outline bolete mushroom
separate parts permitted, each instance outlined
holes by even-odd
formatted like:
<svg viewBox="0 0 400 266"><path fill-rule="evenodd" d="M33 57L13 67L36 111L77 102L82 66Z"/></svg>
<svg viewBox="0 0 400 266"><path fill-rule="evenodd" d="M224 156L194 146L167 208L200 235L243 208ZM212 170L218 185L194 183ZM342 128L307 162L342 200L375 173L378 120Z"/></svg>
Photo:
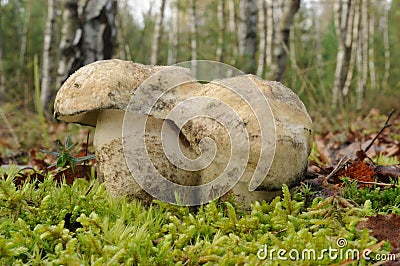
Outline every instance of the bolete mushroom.
<svg viewBox="0 0 400 266"><path fill-rule="evenodd" d="M133 124L138 121L147 119L148 129L145 134L145 139L149 141L149 151L157 168L162 173L170 180L185 185L194 185L198 183L199 174L181 170L169 163L167 158L163 154L163 148L160 134L164 121L153 117L149 117L145 114L133 114L125 110L136 90L143 82L153 74L164 68L160 66L148 66L128 61L114 59L94 62L79 69L67 79L57 93L54 106L54 115L56 119L67 122L71 122L95 127L94 145L98 167L98 175L100 180L104 181L107 189L113 194L117 196L125 195L139 199L145 203L149 203L153 198L140 187L134 179L124 159L122 136L122 126L124 119ZM181 68L168 67L168 74L163 76L166 79L157 81L167 86L170 77L174 77L176 82L193 78ZM170 122L166 127L166 134L174 136L180 132ZM193 153L186 142L179 141L180 147L187 156Z"/></svg>
<svg viewBox="0 0 400 266"><path fill-rule="evenodd" d="M185 116L185 111L177 112L175 106L191 97L217 99L225 105L234 109L236 115L243 121L230 126L233 128L241 126L240 132L247 134L249 145L248 160L243 171L243 178L228 191L235 194L238 201L248 207L253 200L268 200L279 191L282 184L292 185L301 179L304 172L311 147L312 133L312 122L302 102L291 90L276 82L265 81L253 75L239 76L205 84L196 82L188 69L177 67L148 66L131 62L113 59L96 62L83 67L70 76L60 89L56 97L54 108L57 119L96 127L94 139L94 143L99 174L104 181L107 189L116 196L124 195L149 203L153 198L138 184L138 180L132 174L132 167L129 163L130 156L135 159L134 168L147 168L143 162L149 158L157 171L169 181L184 186L196 186L208 184L227 168L232 150L238 141L228 132L223 123L202 116L214 103L189 102L184 110L200 114L195 119L178 121ZM226 90L226 86L241 88L256 86L269 103L271 117L259 117L254 114L254 107L239 97L232 91ZM268 154L271 163L255 191L249 192L249 182L259 162L261 151L275 144L275 154ZM208 150L204 148L204 139L212 139L217 150L209 164L204 165L196 159ZM151 110L143 107L149 105L149 94L170 87L174 88L164 94L164 98L156 102ZM131 145L127 147L124 143L124 139L144 139L147 149L145 153ZM176 149L183 154L185 158L174 160L165 150L169 143L177 144ZM165 187L150 178L148 186L163 193L169 193L173 195L174 191L165 191ZM197 169L182 167L178 164L186 159L203 165ZM275 130L266 134L259 125L266 122L274 124ZM199 194L218 195L218 186L211 189L201 190ZM147 123L144 131L137 125ZM264 142L265 138L270 138L274 143ZM204 198L204 195L189 195L193 197ZM230 172L235 174L235 168ZM240 149L235 152L241 153Z"/></svg>

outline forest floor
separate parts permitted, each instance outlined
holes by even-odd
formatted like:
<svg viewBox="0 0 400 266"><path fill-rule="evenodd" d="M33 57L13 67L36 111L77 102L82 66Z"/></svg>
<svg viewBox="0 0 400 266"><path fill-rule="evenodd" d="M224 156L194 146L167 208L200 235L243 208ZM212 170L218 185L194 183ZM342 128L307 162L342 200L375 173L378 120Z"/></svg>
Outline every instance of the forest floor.
<svg viewBox="0 0 400 266"><path fill-rule="evenodd" d="M374 236L379 240L385 240L391 242L392 252L400 253L400 192L398 180L400 176L400 113L381 114L373 108L369 113L354 120L346 130L319 132L314 135L314 142L309 161L306 178L302 184L303 188L308 186L312 190L313 196L304 204L310 206L313 198L343 197L347 199L344 204L359 206L367 199L371 199L374 208L382 211L357 226L369 228ZM21 113L15 109L11 108L0 117L0 166L18 165L21 170L14 180L16 185L22 185L26 179L36 178L42 181L46 178L43 170L53 173L56 180L61 181L65 177L67 184L72 184L76 178L84 178L88 180L93 173L92 166L95 162L93 158L93 147L92 143L94 131L88 127L59 123L51 119L42 120L35 114ZM77 158L85 157L89 158L89 164L83 164L76 160L75 171L71 171L71 167L66 167ZM392 188L396 188L395 192L389 192ZM395 206L386 206L389 202ZM75 147L72 143L78 143Z"/></svg>

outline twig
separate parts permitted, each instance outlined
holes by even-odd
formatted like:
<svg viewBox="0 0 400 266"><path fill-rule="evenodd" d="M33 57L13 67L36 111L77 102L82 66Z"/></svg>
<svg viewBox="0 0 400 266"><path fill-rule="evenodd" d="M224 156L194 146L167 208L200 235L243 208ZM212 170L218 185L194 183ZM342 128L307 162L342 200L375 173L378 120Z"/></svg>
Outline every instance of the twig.
<svg viewBox="0 0 400 266"><path fill-rule="evenodd" d="M378 133L367 147L364 151L365 153L371 148L373 144L383 131L387 128L391 126L391 124L389 124L390 119L393 114L394 114L395 110L396 109L392 109L386 120L386 121L384 125Z"/></svg>
<svg viewBox="0 0 400 266"><path fill-rule="evenodd" d="M326 181L327 181L335 174L345 165L350 161L350 158L346 155L344 156L343 156L335 167L329 175L325 177Z"/></svg>
<svg viewBox="0 0 400 266"><path fill-rule="evenodd" d="M358 183L363 184L369 184L381 186L393 187L397 187L396 186L395 184L382 183L378 182L365 181L357 180Z"/></svg>

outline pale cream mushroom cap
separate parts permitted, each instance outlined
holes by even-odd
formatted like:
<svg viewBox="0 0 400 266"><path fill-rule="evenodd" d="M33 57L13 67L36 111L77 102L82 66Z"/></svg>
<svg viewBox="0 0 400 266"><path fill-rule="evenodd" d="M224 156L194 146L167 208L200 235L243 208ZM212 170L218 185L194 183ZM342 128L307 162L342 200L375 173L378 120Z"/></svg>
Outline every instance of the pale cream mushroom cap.
<svg viewBox="0 0 400 266"><path fill-rule="evenodd" d="M98 116L98 111L104 109L125 109L138 86L150 76L162 68L161 66L149 66L122 60L113 59L109 60L97 61L81 68L69 77L61 87L57 94L54 105L54 116L59 120L93 126L95 126Z"/></svg>

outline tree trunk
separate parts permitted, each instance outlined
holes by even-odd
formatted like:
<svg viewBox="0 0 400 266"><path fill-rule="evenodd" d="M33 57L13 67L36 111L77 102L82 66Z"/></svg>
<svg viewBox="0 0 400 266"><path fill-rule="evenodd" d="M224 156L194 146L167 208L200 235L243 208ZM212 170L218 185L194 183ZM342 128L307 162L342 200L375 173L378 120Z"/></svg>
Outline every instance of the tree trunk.
<svg viewBox="0 0 400 266"><path fill-rule="evenodd" d="M358 41L359 45L358 51L359 61L359 69L357 93L357 101L356 105L357 109L361 109L364 97L365 92L365 88L367 84L368 78L368 53L369 45L368 47L369 39L369 33L368 10L368 1L360 1L361 21L361 29L359 39Z"/></svg>
<svg viewBox="0 0 400 266"><path fill-rule="evenodd" d="M332 103L332 107L336 108L337 106L342 104L343 96L343 90L345 83L349 67L350 58L351 50L351 46L346 39L349 39L348 34L349 26L351 19L349 10L351 6L351 1L343 0L339 0L335 5L334 18L336 34L338 39L338 48L334 84L333 83Z"/></svg>
<svg viewBox="0 0 400 266"><path fill-rule="evenodd" d="M117 35L118 43L118 54L120 59L126 60L130 60L132 57L131 55L129 41L127 37L128 23L128 22L131 18L131 16L129 12L129 3L128 5L129 0L124 0L119 2L120 7L118 9L123 11L117 14L116 24L117 22L118 36Z"/></svg>
<svg viewBox="0 0 400 266"><path fill-rule="evenodd" d="M292 88L295 88L298 83L297 78L300 73L297 65L296 54L295 34L295 30L293 28L290 32L289 45L289 54L291 65L291 69L293 73L291 79L291 84Z"/></svg>
<svg viewBox="0 0 400 266"><path fill-rule="evenodd" d="M216 61L223 61L224 48L224 40L225 26L225 22L224 15L225 17L224 6L224 0L218 0L217 8L217 12L218 32L217 44L216 55Z"/></svg>
<svg viewBox="0 0 400 266"><path fill-rule="evenodd" d="M256 63L257 41L257 0L245 0L245 15L246 31L244 45L244 54L247 60L244 71L248 73L256 73L257 68Z"/></svg>
<svg viewBox="0 0 400 266"><path fill-rule="evenodd" d="M369 43L368 54L369 68L370 72L371 88L372 90L376 90L377 85L376 80L375 63L374 46L374 42L375 30L374 32L375 26L375 14L372 12L370 12L369 25L368 23L369 31L369 37L368 41Z"/></svg>
<svg viewBox="0 0 400 266"><path fill-rule="evenodd" d="M246 25L245 20L246 22L246 11L245 13L246 7L246 1L248 0L239 0L239 8L238 17L237 30L236 30L238 37L238 52L239 56L245 55L244 54L245 50L246 30Z"/></svg>
<svg viewBox="0 0 400 266"><path fill-rule="evenodd" d="M230 41L231 47L230 45L231 52L232 50L230 65L235 66L237 61L238 55L239 45L237 35L233 33L235 33L237 28L237 24L235 18L236 11L235 6L235 1L227 1L229 13L228 31L229 31L231 35Z"/></svg>
<svg viewBox="0 0 400 266"><path fill-rule="evenodd" d="M259 49L258 57L257 74L258 76L263 77L264 72L265 68L266 46L266 37L265 16L265 0L258 0L258 22L259 42L259 46L258 51Z"/></svg>
<svg viewBox="0 0 400 266"><path fill-rule="evenodd" d="M170 4L171 14L169 34L169 40L167 64L170 65L175 64L177 61L177 52L179 48L179 30L180 26L179 19L179 0L177 0L177 1Z"/></svg>
<svg viewBox="0 0 400 266"><path fill-rule="evenodd" d="M269 0L271 1L267 1L266 14L266 57L265 61L266 63L267 71L269 71L272 64L273 39L275 31L274 28L274 0Z"/></svg>
<svg viewBox="0 0 400 266"><path fill-rule="evenodd" d="M78 0L64 0L63 25L60 45L61 55L59 62L57 82L57 88L74 72L79 68L92 62L99 60L108 59L112 57L116 39L116 27L115 20L117 5L116 0L106 0L100 1L92 0L88 0L84 3Z"/></svg>
<svg viewBox="0 0 400 266"><path fill-rule="evenodd" d="M390 3L385 3L384 13L381 19L380 24L380 29L382 30L383 34L384 54L385 65L384 68L384 74L382 82L382 89L386 89L390 73L390 64L391 66L390 59L390 49L389 36L388 23L388 19L390 7Z"/></svg>
<svg viewBox="0 0 400 266"><path fill-rule="evenodd" d="M358 0L353 0L350 6L349 15L349 23L346 34L346 38L345 45L350 51L350 58L347 72L346 79L344 86L342 89L342 95L346 97L350 90L350 86L353 80L353 75L357 58L358 49L358 45L360 26L360 20L361 14L359 5Z"/></svg>
<svg viewBox="0 0 400 266"><path fill-rule="evenodd" d="M292 25L294 20L294 16L300 7L300 0L292 0L288 1L285 1L284 4L282 16L277 33L275 46L273 52L273 62L271 66L270 79L272 80L281 81L283 77L285 71L287 55L286 51L288 46L290 33L290 29Z"/></svg>
<svg viewBox="0 0 400 266"><path fill-rule="evenodd" d="M3 103L4 100L6 95L5 81L6 79L3 64L3 56L2 47L1 38L0 41L0 104Z"/></svg>
<svg viewBox="0 0 400 266"><path fill-rule="evenodd" d="M49 101L51 94L52 89L52 85L51 72L53 68L52 62L53 42L53 35L55 22L56 10L55 3L56 5L56 0L48 0L48 11L46 23L45 27L44 40L43 58L42 69L41 94L40 98L41 106L44 112L47 112L49 108Z"/></svg>
<svg viewBox="0 0 400 266"><path fill-rule="evenodd" d="M189 0L189 10L188 14L189 18L188 19L190 35L190 41L191 61L191 66L193 74L196 78L197 72L197 61L196 63L197 57L197 30L196 23L197 19L196 18L196 14L195 10L196 10L195 4L195 0Z"/></svg>
<svg viewBox="0 0 400 266"><path fill-rule="evenodd" d="M57 73L57 78L56 85L58 89L63 82L67 79L69 75L79 68L84 63L80 61L82 54L79 48L82 36L82 30L79 25L78 8L78 0L63 0L64 8L62 17L62 21L61 38L59 47L61 52Z"/></svg>
<svg viewBox="0 0 400 266"><path fill-rule="evenodd" d="M28 1L26 4L25 10L25 14L23 28L21 37L21 41L19 55L19 62L18 77L21 73L21 71L23 67L24 61L27 45L28 36L28 32L31 16L32 1Z"/></svg>
<svg viewBox="0 0 400 266"><path fill-rule="evenodd" d="M156 17L152 45L152 50L150 64L155 65L159 62L157 62L159 46L161 42L162 36L162 26L164 18L165 5L166 1L162 0L159 12Z"/></svg>

